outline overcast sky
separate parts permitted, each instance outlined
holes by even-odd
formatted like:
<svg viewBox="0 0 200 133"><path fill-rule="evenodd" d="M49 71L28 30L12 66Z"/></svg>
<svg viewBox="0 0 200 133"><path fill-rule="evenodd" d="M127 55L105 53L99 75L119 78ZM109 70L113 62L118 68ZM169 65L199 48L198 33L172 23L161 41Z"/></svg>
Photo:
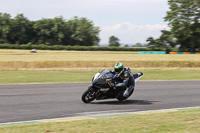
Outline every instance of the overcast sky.
<svg viewBox="0 0 200 133"><path fill-rule="evenodd" d="M167 0L0 0L0 12L5 13L9 13L13 17L22 12L29 20L38 20L44 18L52 18L62 16L67 20L72 18L75 16L81 17L85 17L90 20L96 25L100 27L101 31L99 36L101 40L99 44L103 44L108 43L109 37L113 35L120 39L120 43L124 43L133 44L138 42L145 43L147 38L151 36L156 38L160 36L160 30L169 29L166 21L165 23L163 18L166 16L166 11L169 10L168 7Z"/></svg>

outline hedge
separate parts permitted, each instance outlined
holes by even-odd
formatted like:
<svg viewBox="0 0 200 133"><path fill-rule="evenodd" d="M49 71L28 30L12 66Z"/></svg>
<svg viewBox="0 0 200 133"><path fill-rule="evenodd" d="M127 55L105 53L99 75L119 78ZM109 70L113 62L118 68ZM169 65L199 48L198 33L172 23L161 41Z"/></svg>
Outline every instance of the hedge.
<svg viewBox="0 0 200 133"><path fill-rule="evenodd" d="M165 49L159 49L143 48L138 48L122 47L104 47L88 46L67 46L59 45L55 45L49 46L51 45L37 44L39 45L33 44L25 44L21 45L17 44L0 44L0 49L27 49L29 50L33 49L42 50L66 50L83 51L153 51L151 50L158 51L165 51Z"/></svg>

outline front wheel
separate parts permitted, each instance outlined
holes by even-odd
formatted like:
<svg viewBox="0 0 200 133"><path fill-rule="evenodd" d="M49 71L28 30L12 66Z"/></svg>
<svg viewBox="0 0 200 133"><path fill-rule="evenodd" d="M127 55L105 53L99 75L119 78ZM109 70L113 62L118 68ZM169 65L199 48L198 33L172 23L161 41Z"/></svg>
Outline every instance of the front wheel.
<svg viewBox="0 0 200 133"><path fill-rule="evenodd" d="M93 89L89 89L85 91L82 96L82 101L85 103L89 103L95 99L95 91Z"/></svg>

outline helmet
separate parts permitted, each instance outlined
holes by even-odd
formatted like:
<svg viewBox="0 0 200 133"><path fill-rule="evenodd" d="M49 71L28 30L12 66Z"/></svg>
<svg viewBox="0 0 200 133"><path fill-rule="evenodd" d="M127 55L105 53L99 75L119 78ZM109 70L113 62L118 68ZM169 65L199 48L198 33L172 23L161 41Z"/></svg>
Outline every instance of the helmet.
<svg viewBox="0 0 200 133"><path fill-rule="evenodd" d="M116 73L120 73L121 75L122 71L123 73L124 67L122 63L117 63L116 65L115 63L114 70Z"/></svg>

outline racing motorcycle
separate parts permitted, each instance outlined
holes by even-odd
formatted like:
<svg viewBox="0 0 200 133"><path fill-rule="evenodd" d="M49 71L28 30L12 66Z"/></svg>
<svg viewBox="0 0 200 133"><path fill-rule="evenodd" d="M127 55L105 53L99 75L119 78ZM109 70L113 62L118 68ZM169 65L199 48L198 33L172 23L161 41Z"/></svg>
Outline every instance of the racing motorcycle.
<svg viewBox="0 0 200 133"><path fill-rule="evenodd" d="M126 89L125 87L123 88L115 88L113 85L117 83L118 83L116 79L114 74L109 70L103 69L105 70L99 71L101 72L96 73L92 80L92 85L88 87L88 88L82 95L82 101L85 103L89 103L94 100L99 100L115 98L119 100L120 101L126 100L127 98L131 96L134 91L134 89L130 92L128 97L124 97L123 94ZM137 73L132 73L133 78L134 76L135 82L136 83L143 75L143 73L141 72L135 72Z"/></svg>

